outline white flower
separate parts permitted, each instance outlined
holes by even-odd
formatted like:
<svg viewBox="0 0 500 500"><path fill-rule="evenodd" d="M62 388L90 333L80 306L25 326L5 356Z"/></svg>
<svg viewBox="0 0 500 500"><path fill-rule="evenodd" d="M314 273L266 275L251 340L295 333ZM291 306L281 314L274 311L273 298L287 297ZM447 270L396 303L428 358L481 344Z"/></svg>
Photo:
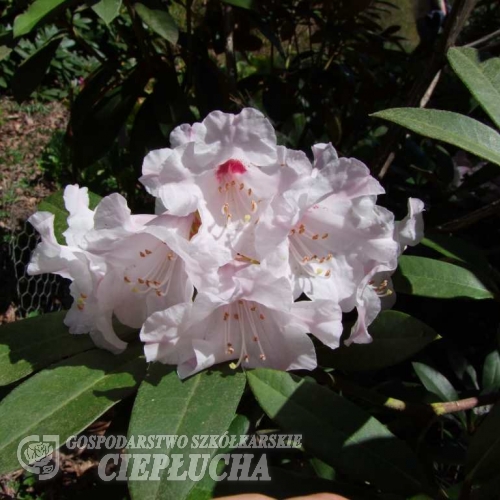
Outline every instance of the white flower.
<svg viewBox="0 0 500 500"><path fill-rule="evenodd" d="M291 287L287 278L275 279L271 274L263 272L255 265L230 265L222 272L225 276L222 282L227 289L219 295L201 292L192 303L184 303L154 314L147 319L141 332L141 338L145 343L146 360L178 365L179 377L184 378L217 363L234 360L243 367L268 367L285 370L300 369L312 369L316 367L316 358L313 344L307 334L311 333L332 348L338 347L342 330L340 309L335 300L327 301L293 303Z"/></svg>
<svg viewBox="0 0 500 500"><path fill-rule="evenodd" d="M217 111L211 113L200 123L179 126L171 134L172 149L164 149L151 152L145 159L141 181L149 192L158 198L169 214L181 216L198 211L204 228L215 241L233 251L233 257L238 253L248 254L254 246L254 233L273 198L296 180L296 172L292 169L284 168L279 160L275 133L271 124L259 111L247 108L237 115L228 114ZM260 235L260 242L266 236Z"/></svg>
<svg viewBox="0 0 500 500"><path fill-rule="evenodd" d="M183 262L172 249L177 242L188 238L193 218L145 215L131 215L124 198L116 193L105 197L96 208L95 212L89 210L87 189L69 185L64 192L65 203L70 213L68 220L68 229L64 234L68 245L61 245L56 241L53 230L54 215L40 211L31 217L30 221L41 234L42 241L35 251L28 269L29 274L54 273L73 280L70 288L74 301L65 319L71 333L90 333L95 343L101 347L119 352L127 346L115 333L112 323L114 315L124 325L134 328L140 328L147 317L154 312L191 299L194 290L185 272Z"/></svg>

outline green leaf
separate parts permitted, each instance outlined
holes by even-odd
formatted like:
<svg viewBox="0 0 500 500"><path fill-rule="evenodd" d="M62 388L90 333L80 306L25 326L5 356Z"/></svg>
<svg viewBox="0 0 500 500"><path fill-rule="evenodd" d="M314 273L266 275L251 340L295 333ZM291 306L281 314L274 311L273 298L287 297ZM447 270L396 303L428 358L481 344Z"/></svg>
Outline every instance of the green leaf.
<svg viewBox="0 0 500 500"><path fill-rule="evenodd" d="M79 169L85 168L97 161L111 148L120 131L125 125L127 120L143 90L148 78L148 73L144 71L142 67L136 66L122 83L107 91L94 105L87 108L73 125L72 148L74 165Z"/></svg>
<svg viewBox="0 0 500 500"><path fill-rule="evenodd" d="M458 147L500 166L500 135L494 130L478 121L463 115L447 111L415 108L393 108L370 115L393 122L409 129L424 136L443 141Z"/></svg>
<svg viewBox="0 0 500 500"><path fill-rule="evenodd" d="M498 350L494 350L487 355L484 364L483 368L482 383L482 389L483 393L486 393L498 391L500 388L500 355Z"/></svg>
<svg viewBox="0 0 500 500"><path fill-rule="evenodd" d="M457 237L444 234L428 234L420 243L448 258L456 260L471 265L484 272L490 272L490 267L489 262L481 249L470 243Z"/></svg>
<svg viewBox="0 0 500 500"><path fill-rule="evenodd" d="M69 213L65 207L63 195L65 191L61 190L44 199L38 206L38 211L46 211L55 215L54 222L54 230L57 241L61 244L67 244L63 234L68 227L67 220ZM89 208L94 209L101 199L101 197L89 191Z"/></svg>
<svg viewBox="0 0 500 500"><path fill-rule="evenodd" d="M234 6L249 10L252 10L253 8L254 1L252 0L221 0L225 3Z"/></svg>
<svg viewBox="0 0 500 500"><path fill-rule="evenodd" d="M209 500L215 497L215 489L218 484L211 478L209 474L205 474L203 478L192 487L186 500ZM250 424L248 418L242 415L236 415L231 424L228 430L228 436L242 436L247 434ZM215 454L221 454L228 453L232 450L229 447L224 449L220 448L216 450ZM222 471L217 470L219 475ZM223 467L223 463L219 463Z"/></svg>
<svg viewBox="0 0 500 500"><path fill-rule="evenodd" d="M414 295L445 299L463 297L477 299L491 299L493 295L478 278L470 271L462 267L441 261L422 257L402 256L399 260L399 268L393 276L395 291Z"/></svg>
<svg viewBox="0 0 500 500"><path fill-rule="evenodd" d="M96 4L91 7L96 13L105 23L109 25L119 14L122 4L122 0L101 0Z"/></svg>
<svg viewBox="0 0 500 500"><path fill-rule="evenodd" d="M386 492L406 494L428 491L425 476L414 454L403 441L398 440L384 425L356 405L326 388L284 372L267 369L258 369L246 372L249 384L257 400L268 416L280 425L284 431L302 435L302 442L305 450L313 454L323 461L361 481L367 481L382 488Z"/></svg>
<svg viewBox="0 0 500 500"><path fill-rule="evenodd" d="M412 364L418 377L426 389L439 397L443 402L451 401L455 401L459 399L458 393L446 377L433 368L422 363L414 362Z"/></svg>
<svg viewBox="0 0 500 500"><path fill-rule="evenodd" d="M389 310L381 313L369 328L369 332L373 338L373 342L369 344L353 344L349 346L342 345L334 351L325 347L318 350L318 359L320 365L326 366L348 371L355 371L374 370L391 366L406 360L421 350L430 343L439 338L438 334L429 326L417 319L405 313Z"/></svg>
<svg viewBox="0 0 500 500"><path fill-rule="evenodd" d="M19 441L25 437L34 434L59 434L61 444L72 435L79 433L116 403L133 392L143 376L146 368L145 360L139 356L143 346L129 347L124 354L117 356L103 350L92 350L63 361L46 369L30 378L12 391L0 404L0 473L6 473L19 468L16 452Z"/></svg>
<svg viewBox="0 0 500 500"><path fill-rule="evenodd" d="M170 367L157 364L152 366L145 381L141 385L133 408L129 430L129 435L186 435L189 439L189 445L182 449L177 446L167 448L164 441L162 450L155 448L154 453L177 454L183 454L185 463L189 462L189 453L215 454L217 449L191 449L191 436L196 435L220 435L226 432L235 416L235 412L245 387L245 376L241 373L234 371L224 373L219 370L204 371L184 381L180 380L176 372ZM129 489L133 499L152 499L169 498L179 500L185 499L195 483L188 478L182 481L168 481L166 468L160 472L160 479L147 481L129 481Z"/></svg>
<svg viewBox="0 0 500 500"><path fill-rule="evenodd" d="M179 34L176 23L167 10L151 9L140 3L135 3L134 8L137 13L144 23L149 26L152 30L166 40L175 45L177 43Z"/></svg>
<svg viewBox="0 0 500 500"><path fill-rule="evenodd" d="M13 50L9 47L4 45L1 45L0 48L0 61L4 60L5 59L9 56L12 51Z"/></svg>
<svg viewBox="0 0 500 500"><path fill-rule="evenodd" d="M33 54L22 62L15 72L11 85L15 100L20 103L28 99L31 95L42 82L49 68L51 62L64 36L60 34L52 38Z"/></svg>
<svg viewBox="0 0 500 500"><path fill-rule="evenodd" d="M466 462L466 472L469 478L473 478L476 481L482 482L493 478L498 477L498 465L500 462L500 405L498 402L484 420L475 433L471 441L467 451Z"/></svg>
<svg viewBox="0 0 500 500"><path fill-rule="evenodd" d="M473 48L453 48L448 51L447 56L449 62L453 69L495 124L500 128L500 91L485 72L477 50Z"/></svg>
<svg viewBox="0 0 500 500"><path fill-rule="evenodd" d="M21 379L32 373L56 361L93 348L94 344L88 335L71 335L63 322L67 311L61 311L19 321L1 326L0 331L0 385L6 385Z"/></svg>
<svg viewBox="0 0 500 500"><path fill-rule="evenodd" d="M56 14L61 10L70 6L76 2L76 0L35 0L22 15L21 14L15 18L14 23L13 30L15 38L28 34L34 28L51 16Z"/></svg>

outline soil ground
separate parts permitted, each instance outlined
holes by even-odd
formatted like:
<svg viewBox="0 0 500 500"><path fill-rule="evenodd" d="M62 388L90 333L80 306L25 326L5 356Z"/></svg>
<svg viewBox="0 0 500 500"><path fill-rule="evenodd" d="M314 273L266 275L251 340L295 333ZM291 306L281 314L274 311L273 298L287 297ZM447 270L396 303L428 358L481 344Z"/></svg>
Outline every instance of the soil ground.
<svg viewBox="0 0 500 500"><path fill-rule="evenodd" d="M17 320L15 297L15 287L13 287L12 258L9 244L15 234L23 228L26 220L35 210L41 200L58 189L57 185L47 177L40 165L39 160L45 148L55 131L65 129L68 117L68 112L65 106L59 102L44 103L30 102L20 105L3 96L0 100L0 273L3 277L0 281L0 324Z"/></svg>

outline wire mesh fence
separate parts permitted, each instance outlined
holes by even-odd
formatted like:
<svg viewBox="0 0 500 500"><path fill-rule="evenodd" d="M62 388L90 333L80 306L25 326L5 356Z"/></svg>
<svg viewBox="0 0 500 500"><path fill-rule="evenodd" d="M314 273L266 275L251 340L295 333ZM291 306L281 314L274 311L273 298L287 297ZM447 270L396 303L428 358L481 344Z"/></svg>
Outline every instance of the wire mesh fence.
<svg viewBox="0 0 500 500"><path fill-rule="evenodd" d="M52 312L67 308L72 304L69 290L70 281L57 275L47 274L33 276L27 275L27 267L32 253L40 239L39 235L29 223L24 223L21 230L12 235L9 247L9 259L11 263L15 289L14 302L19 316L25 317L31 314Z"/></svg>

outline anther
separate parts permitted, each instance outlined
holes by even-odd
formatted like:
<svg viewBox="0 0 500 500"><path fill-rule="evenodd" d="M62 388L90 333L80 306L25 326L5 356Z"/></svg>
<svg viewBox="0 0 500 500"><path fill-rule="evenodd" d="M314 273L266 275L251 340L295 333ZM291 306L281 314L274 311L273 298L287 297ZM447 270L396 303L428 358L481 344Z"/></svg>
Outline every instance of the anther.
<svg viewBox="0 0 500 500"><path fill-rule="evenodd" d="M223 319L225 320L223 321L227 321L229 319L230 315L228 312L225 312L224 315Z"/></svg>
<svg viewBox="0 0 500 500"><path fill-rule="evenodd" d="M239 314L237 313L236 312L233 316L235 320L239 320Z"/></svg>
<svg viewBox="0 0 500 500"><path fill-rule="evenodd" d="M252 190L250 187L247 192L249 197L250 196L252 195Z"/></svg>
<svg viewBox="0 0 500 500"><path fill-rule="evenodd" d="M124 276L124 281L127 283L131 283L131 280L126 276Z"/></svg>
<svg viewBox="0 0 500 500"><path fill-rule="evenodd" d="M148 255L149 255L153 252L147 249L145 249L145 253Z"/></svg>
<svg viewBox="0 0 500 500"><path fill-rule="evenodd" d="M239 188L239 190L243 190L244 188L244 183L240 183Z"/></svg>
<svg viewBox="0 0 500 500"><path fill-rule="evenodd" d="M266 317L262 314L259 315L259 316L261 320L264 320L265 318Z"/></svg>
<svg viewBox="0 0 500 500"><path fill-rule="evenodd" d="M145 282L142 278L138 278L138 280L137 280L140 284L144 284Z"/></svg>
<svg viewBox="0 0 500 500"><path fill-rule="evenodd" d="M316 234L312 236L313 241L314 240L317 240L319 238L319 234Z"/></svg>
<svg viewBox="0 0 500 500"><path fill-rule="evenodd" d="M326 233L322 235L322 239L324 239L328 238L329 234L328 236L328 233Z"/></svg>
<svg viewBox="0 0 500 500"><path fill-rule="evenodd" d="M140 254L141 257L145 257L147 255L145 253L141 251Z"/></svg>
<svg viewBox="0 0 500 500"><path fill-rule="evenodd" d="M86 294L82 293L81 292L80 297L85 300L85 298L86 300L88 296Z"/></svg>
<svg viewBox="0 0 500 500"><path fill-rule="evenodd" d="M255 213L257 210L257 203L253 200L252 199L251 205L251 209L252 213Z"/></svg>
<svg viewBox="0 0 500 500"><path fill-rule="evenodd" d="M251 307L250 310L254 312L255 312L257 308L255 305Z"/></svg>

